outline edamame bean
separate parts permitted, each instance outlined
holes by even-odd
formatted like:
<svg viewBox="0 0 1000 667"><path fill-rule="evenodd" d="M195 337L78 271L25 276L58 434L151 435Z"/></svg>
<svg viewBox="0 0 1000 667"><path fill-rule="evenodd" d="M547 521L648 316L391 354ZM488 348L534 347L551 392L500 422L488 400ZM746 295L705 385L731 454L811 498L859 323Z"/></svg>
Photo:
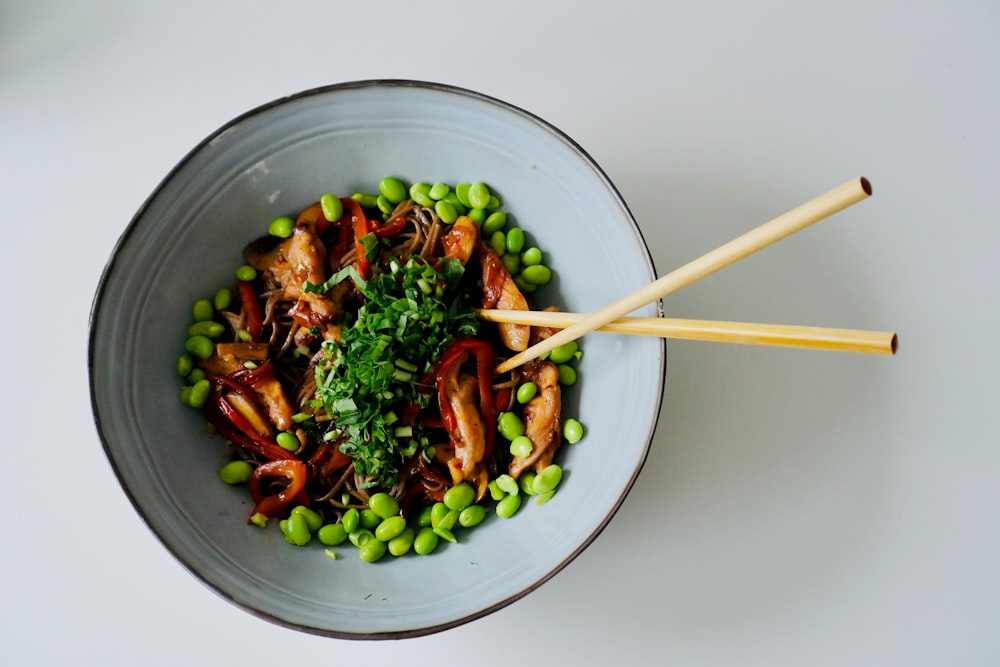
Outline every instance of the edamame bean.
<svg viewBox="0 0 1000 667"><path fill-rule="evenodd" d="M436 202L434 206L435 212L444 224L453 224L458 217L458 212L455 207L451 202L442 199L442 200Z"/></svg>
<svg viewBox="0 0 1000 667"><path fill-rule="evenodd" d="M478 226L482 227L486 219L486 215L484 209L478 208L472 208L467 211L467 216L475 222Z"/></svg>
<svg viewBox="0 0 1000 667"><path fill-rule="evenodd" d="M350 508L342 516L341 522L348 534L355 532L358 528L360 523L360 514L356 508Z"/></svg>
<svg viewBox="0 0 1000 667"><path fill-rule="evenodd" d="M531 266L540 264L543 258L541 250L536 247L530 247L522 252L521 257L522 263L526 266Z"/></svg>
<svg viewBox="0 0 1000 667"><path fill-rule="evenodd" d="M460 511L471 505L475 498L475 491L470 484L463 482L454 486L446 491L443 497L443 502L449 509Z"/></svg>
<svg viewBox="0 0 1000 667"><path fill-rule="evenodd" d="M182 404L186 406L190 407L189 399L190 399L191 385L185 385L181 387L179 393L179 397Z"/></svg>
<svg viewBox="0 0 1000 667"><path fill-rule="evenodd" d="M268 226L268 233L273 236L280 238L287 238L291 237L294 228L295 222L291 217L286 216L282 216L272 220Z"/></svg>
<svg viewBox="0 0 1000 667"><path fill-rule="evenodd" d="M527 458L531 453L533 449L533 442L526 436L522 435L517 437L516 437L511 441L509 449L511 455L517 458Z"/></svg>
<svg viewBox="0 0 1000 667"><path fill-rule="evenodd" d="M387 200L393 204L398 204L407 198L407 189L403 182L399 179L394 177L385 177L379 181L378 187L380 192Z"/></svg>
<svg viewBox="0 0 1000 667"><path fill-rule="evenodd" d="M375 529L374 533L376 538L381 541L387 542L400 535L407 527L405 518L399 515L396 515L383 519Z"/></svg>
<svg viewBox="0 0 1000 667"><path fill-rule="evenodd" d="M537 384L531 381L527 381L519 386L516 393L516 400L521 404L527 404L537 393Z"/></svg>
<svg viewBox="0 0 1000 667"><path fill-rule="evenodd" d="M371 530L363 528L359 528L356 530L348 533L348 539L354 546L359 547L369 541L378 541L374 536Z"/></svg>
<svg viewBox="0 0 1000 667"><path fill-rule="evenodd" d="M448 184L441 182L436 182L430 187L429 194L430 198L436 201L441 200L450 192L450 187Z"/></svg>
<svg viewBox="0 0 1000 667"><path fill-rule="evenodd" d="M288 451L296 451L300 448L300 443L297 437L293 434L289 432L279 432L276 437L276 441L279 446Z"/></svg>
<svg viewBox="0 0 1000 667"><path fill-rule="evenodd" d="M555 490L551 491L548 491L537 495L535 502L536 505L542 505L546 503L555 495Z"/></svg>
<svg viewBox="0 0 1000 667"><path fill-rule="evenodd" d="M520 416L516 413L507 411L500 414L497 426L499 433L509 441L513 440L517 437L523 435L525 431L525 426Z"/></svg>
<svg viewBox="0 0 1000 667"><path fill-rule="evenodd" d="M478 504L472 504L460 511L458 521L459 525L467 528L475 526L482 522L485 518L486 514L486 508Z"/></svg>
<svg viewBox="0 0 1000 667"><path fill-rule="evenodd" d="M500 474L495 480L498 487L507 494L516 495L519 490L518 482L511 476L507 474Z"/></svg>
<svg viewBox="0 0 1000 667"><path fill-rule="evenodd" d="M207 321L214 319L214 307L211 301L207 299L197 299L191 308L194 322Z"/></svg>
<svg viewBox="0 0 1000 667"><path fill-rule="evenodd" d="M326 193L320 199L320 205L325 219L330 222L334 222L340 220L344 214L343 205L338 197L331 193Z"/></svg>
<svg viewBox="0 0 1000 667"><path fill-rule="evenodd" d="M430 207L434 206L434 201L430 197L431 186L427 183L419 182L412 185L409 190L410 198L416 203L421 206Z"/></svg>
<svg viewBox="0 0 1000 667"><path fill-rule="evenodd" d="M496 506L496 514L502 518L510 518L517 512L521 504L521 495L513 494L505 497L498 502Z"/></svg>
<svg viewBox="0 0 1000 667"><path fill-rule="evenodd" d="M399 514L399 503L394 497L387 493L383 492L378 492L370 497L369 502L369 508L377 514L380 518L385 519Z"/></svg>
<svg viewBox="0 0 1000 667"><path fill-rule="evenodd" d="M520 270L521 267L519 255L509 253L502 255L501 260L508 273L515 276Z"/></svg>
<svg viewBox="0 0 1000 667"><path fill-rule="evenodd" d="M525 235L522 229L518 227L513 227L506 232L506 249L508 253L516 254L520 253L524 246L525 242Z"/></svg>
<svg viewBox="0 0 1000 667"><path fill-rule="evenodd" d="M581 440L584 434L584 427L577 419L570 418L565 420L563 426L563 436L566 441L571 444L575 444Z"/></svg>
<svg viewBox="0 0 1000 667"><path fill-rule="evenodd" d="M470 206L478 208L485 208L489 207L491 194L488 187L485 183L476 181L470 185L467 196Z"/></svg>
<svg viewBox="0 0 1000 667"><path fill-rule="evenodd" d="M394 210L395 206L390 200L383 195L379 194L376 199L376 206L383 214L388 215Z"/></svg>
<svg viewBox="0 0 1000 667"><path fill-rule="evenodd" d="M451 530L454 527L458 520L459 515L459 511L453 510L448 510L448 512L441 517L439 519L436 523L432 523L432 528L437 529Z"/></svg>
<svg viewBox="0 0 1000 667"><path fill-rule="evenodd" d="M506 249L506 234L502 231L495 231L490 237L489 242L490 246L498 255L502 256Z"/></svg>
<svg viewBox="0 0 1000 667"><path fill-rule="evenodd" d="M214 351L214 343L207 336L201 335L196 335L188 338L185 343L185 351L193 356L203 360L206 360L211 357Z"/></svg>
<svg viewBox="0 0 1000 667"><path fill-rule="evenodd" d="M426 555L431 553L438 547L439 537L430 526L421 528L415 538L413 548L416 553L420 555Z"/></svg>
<svg viewBox="0 0 1000 667"><path fill-rule="evenodd" d="M512 277L515 284L522 293L525 294L534 292L538 286L532 283L527 282L520 274ZM522 272L523 274L523 267Z"/></svg>
<svg viewBox="0 0 1000 667"><path fill-rule="evenodd" d="M194 367L192 356L188 353L184 353L178 357L176 368L179 375L183 377L187 377L190 374Z"/></svg>
<svg viewBox="0 0 1000 667"><path fill-rule="evenodd" d="M229 308L232 302L232 291L226 287L222 287L215 293L213 300L213 305L216 311L221 311Z"/></svg>
<svg viewBox="0 0 1000 667"><path fill-rule="evenodd" d="M204 406L208 398L211 388L209 380L203 379L192 384L188 399L188 403L192 408L199 409Z"/></svg>
<svg viewBox="0 0 1000 667"><path fill-rule="evenodd" d="M460 216L466 214L468 209L459 199L456 193L453 191L447 194L442 200L451 204Z"/></svg>
<svg viewBox="0 0 1000 667"><path fill-rule="evenodd" d="M216 321L208 320L195 322L188 328L188 336L199 335L203 335L210 338L217 338L225 332L225 325Z"/></svg>
<svg viewBox="0 0 1000 667"><path fill-rule="evenodd" d="M379 560L387 553L387 545L383 542L376 539L372 539L363 543L359 546L359 556L363 561L371 563Z"/></svg>
<svg viewBox="0 0 1000 667"><path fill-rule="evenodd" d="M431 526L432 522L432 506L428 506L424 507L417 519L417 526L421 528Z"/></svg>
<svg viewBox="0 0 1000 667"><path fill-rule="evenodd" d="M309 543L312 536L306 519L303 515L299 515L292 513L289 516L285 525L286 529L285 535L287 541L298 546L303 546Z"/></svg>
<svg viewBox="0 0 1000 667"><path fill-rule="evenodd" d="M570 341L551 350L549 360L556 364L563 364L568 362L574 358L574 356L579 349L578 343L575 341Z"/></svg>
<svg viewBox="0 0 1000 667"><path fill-rule="evenodd" d="M407 526L400 534L389 541L387 546L389 553L396 557L401 556L409 552L413 545L415 538L415 533L412 527Z"/></svg>
<svg viewBox="0 0 1000 667"><path fill-rule="evenodd" d="M320 542L327 546L336 546L342 543L347 539L348 534L342 523L333 523L322 526L317 532L317 537Z"/></svg>
<svg viewBox="0 0 1000 667"><path fill-rule="evenodd" d="M243 460L235 460L227 463L220 469L218 474L221 481L229 485L244 484L250 479L253 469L252 465L248 462Z"/></svg>
<svg viewBox="0 0 1000 667"><path fill-rule="evenodd" d="M360 192L356 192L350 196L353 199L364 208L377 208L377 195Z"/></svg>
<svg viewBox="0 0 1000 667"><path fill-rule="evenodd" d="M486 207L492 209L496 209L500 207L502 203L499 197L495 194L491 193L488 203Z"/></svg>
<svg viewBox="0 0 1000 667"><path fill-rule="evenodd" d="M558 383L563 386L571 386L575 384L577 380L577 372L573 367L567 364L557 365L559 377Z"/></svg>
<svg viewBox="0 0 1000 667"><path fill-rule="evenodd" d="M484 234L490 235L497 231L503 230L507 223L507 213L500 211L495 211L485 218L482 228Z"/></svg>
<svg viewBox="0 0 1000 667"><path fill-rule="evenodd" d="M450 528L439 527L432 528L433 532L441 538L449 542L454 543L458 541Z"/></svg>
<svg viewBox="0 0 1000 667"><path fill-rule="evenodd" d="M534 481L536 477L536 472L528 470L522 473L518 481L521 491L526 495L535 495L534 485Z"/></svg>
<svg viewBox="0 0 1000 667"><path fill-rule="evenodd" d="M558 464L550 464L537 474L533 483L533 488L536 493L540 494L555 490L562 478L563 472L561 468Z"/></svg>
<svg viewBox="0 0 1000 667"><path fill-rule="evenodd" d="M257 271L252 266L245 264L237 268L235 272L235 276L239 281L246 282L253 281L257 276Z"/></svg>
<svg viewBox="0 0 1000 667"><path fill-rule="evenodd" d="M467 208L471 206L471 205L468 199L468 192L471 184L465 182L456 184L454 192L460 203Z"/></svg>
<svg viewBox="0 0 1000 667"><path fill-rule="evenodd" d="M439 524L441 520L445 517L450 510L443 502L436 502L431 509L431 520L430 525L433 527Z"/></svg>
<svg viewBox="0 0 1000 667"><path fill-rule="evenodd" d="M292 508L291 514L295 515L295 514L303 516L306 521L310 531L314 533L320 529L323 524L323 517L319 513L312 509L302 505Z"/></svg>
<svg viewBox="0 0 1000 667"><path fill-rule="evenodd" d="M206 372L202 369L198 367L194 367L188 376L188 382L192 385L202 380L207 378Z"/></svg>
<svg viewBox="0 0 1000 667"><path fill-rule="evenodd" d="M493 500L497 501L504 497L505 493L498 484L496 480L493 480L488 483L488 489Z"/></svg>
<svg viewBox="0 0 1000 667"><path fill-rule="evenodd" d="M382 520L382 517L381 517L369 508L367 508L360 511L359 525L361 529L374 530Z"/></svg>
<svg viewBox="0 0 1000 667"><path fill-rule="evenodd" d="M537 285L542 285L546 284L551 280L552 274L549 268L542 264L536 264L524 267L520 275L528 282Z"/></svg>

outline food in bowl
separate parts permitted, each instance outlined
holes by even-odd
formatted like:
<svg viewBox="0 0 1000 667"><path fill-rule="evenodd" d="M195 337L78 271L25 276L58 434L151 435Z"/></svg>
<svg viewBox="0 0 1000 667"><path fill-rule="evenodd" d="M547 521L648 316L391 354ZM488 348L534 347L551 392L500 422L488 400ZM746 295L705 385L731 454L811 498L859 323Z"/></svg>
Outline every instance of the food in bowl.
<svg viewBox="0 0 1000 667"><path fill-rule="evenodd" d="M176 366L184 379L180 401L203 412L207 420L231 445L232 457L218 472L223 482L247 485L254 504L246 523L263 528L276 518L286 541L302 547L315 540L331 548L349 540L365 561L436 550L440 538L455 543L457 531L481 524L489 508L504 519L517 513L524 493L542 504L552 498L563 476L555 455L564 440L575 444L584 434L580 421L562 416L562 387L575 384L579 347L574 341L502 375L494 371L499 362L554 333L549 328L479 322L476 308L528 310L530 296L552 278L539 247L527 244L525 230L511 223L486 183L405 183L394 176L378 182L378 194L360 192L345 198L327 192L294 217L278 216L243 250L246 263L235 269L236 290L226 286L194 303L184 351Z"/></svg>

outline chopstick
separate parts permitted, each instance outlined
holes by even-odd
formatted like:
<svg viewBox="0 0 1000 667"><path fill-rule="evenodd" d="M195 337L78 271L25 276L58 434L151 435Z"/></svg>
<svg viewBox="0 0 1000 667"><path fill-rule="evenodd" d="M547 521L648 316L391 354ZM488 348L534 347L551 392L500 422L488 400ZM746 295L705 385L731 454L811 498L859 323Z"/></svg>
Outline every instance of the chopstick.
<svg viewBox="0 0 1000 667"><path fill-rule="evenodd" d="M847 329L670 318L644 317L626 317L614 320L598 328L597 331L638 335L646 335L672 339L783 347L806 349L892 355L897 351L897 333ZM477 312L481 320L493 322L522 324L564 329L582 320L586 315L578 313L542 311L494 310L481 309Z"/></svg>
<svg viewBox="0 0 1000 667"><path fill-rule="evenodd" d="M603 326L647 304L662 298L825 218L871 195L872 189L867 179L861 177L845 183L738 237L626 296L581 319L577 322L508 359L497 366L496 373L506 372Z"/></svg>

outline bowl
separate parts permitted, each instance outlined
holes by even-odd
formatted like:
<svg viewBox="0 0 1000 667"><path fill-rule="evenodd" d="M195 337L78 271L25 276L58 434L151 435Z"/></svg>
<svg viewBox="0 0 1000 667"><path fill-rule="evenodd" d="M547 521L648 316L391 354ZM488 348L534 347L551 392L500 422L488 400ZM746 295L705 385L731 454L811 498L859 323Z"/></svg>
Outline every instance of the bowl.
<svg viewBox="0 0 1000 667"><path fill-rule="evenodd" d="M344 83L305 91L257 107L221 127L187 153L141 206L113 248L96 291L90 320L89 363L92 409L103 448L127 497L152 533L182 566L225 600L270 622L309 633L341 638L380 639L425 635L466 623L509 605L548 581L592 543L618 510L643 467L658 418L665 378L666 348L662 339L597 332L582 338L577 383L565 390L564 409L585 424L586 436L575 444L564 443L556 456L565 474L556 494L544 505L527 501L511 519L493 516L433 553L362 562L352 546L335 547L336 560L317 542L299 548L286 543L276 525L262 529L246 524L252 503L246 489L220 483L217 473L230 451L223 438L208 429L201 414L180 402L176 361L184 346L193 302L232 282L245 243L261 235L272 218L294 214L327 192L372 191L379 179L390 174L412 182L486 182L500 197L503 209L544 253L554 278L534 294L539 302L569 311L590 312L652 281L657 274L637 224L611 180L580 146L553 125L511 104L466 89L417 81L381 80ZM656 317L660 304L652 304L635 314Z"/></svg>

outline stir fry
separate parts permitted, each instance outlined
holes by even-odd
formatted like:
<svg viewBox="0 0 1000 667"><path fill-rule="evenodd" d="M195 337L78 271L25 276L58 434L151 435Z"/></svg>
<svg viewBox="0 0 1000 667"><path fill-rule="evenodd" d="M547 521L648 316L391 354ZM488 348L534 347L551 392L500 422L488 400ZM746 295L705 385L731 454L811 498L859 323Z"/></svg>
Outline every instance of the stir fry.
<svg viewBox="0 0 1000 667"><path fill-rule="evenodd" d="M197 300L178 370L184 378L181 401L202 411L209 424L231 444L232 458L218 473L225 483L246 484L254 506L247 521L262 527L276 518L288 543L303 545L315 538L330 547L349 539L369 562L390 554L432 553L440 540L457 541L455 530L484 522L491 502L498 517L511 517L528 495L543 503L553 496L563 474L556 458L562 443L580 440L584 429L578 420L562 416L562 388L575 383L579 347L573 342L501 376L494 370L503 359L554 333L546 328L479 322L476 308L523 309L552 275L521 229L512 225L485 183L407 185L392 177L379 181L379 193L340 198L328 193L293 217L272 220L265 235L246 245L243 265L236 270L236 290L224 286L210 299Z"/></svg>

